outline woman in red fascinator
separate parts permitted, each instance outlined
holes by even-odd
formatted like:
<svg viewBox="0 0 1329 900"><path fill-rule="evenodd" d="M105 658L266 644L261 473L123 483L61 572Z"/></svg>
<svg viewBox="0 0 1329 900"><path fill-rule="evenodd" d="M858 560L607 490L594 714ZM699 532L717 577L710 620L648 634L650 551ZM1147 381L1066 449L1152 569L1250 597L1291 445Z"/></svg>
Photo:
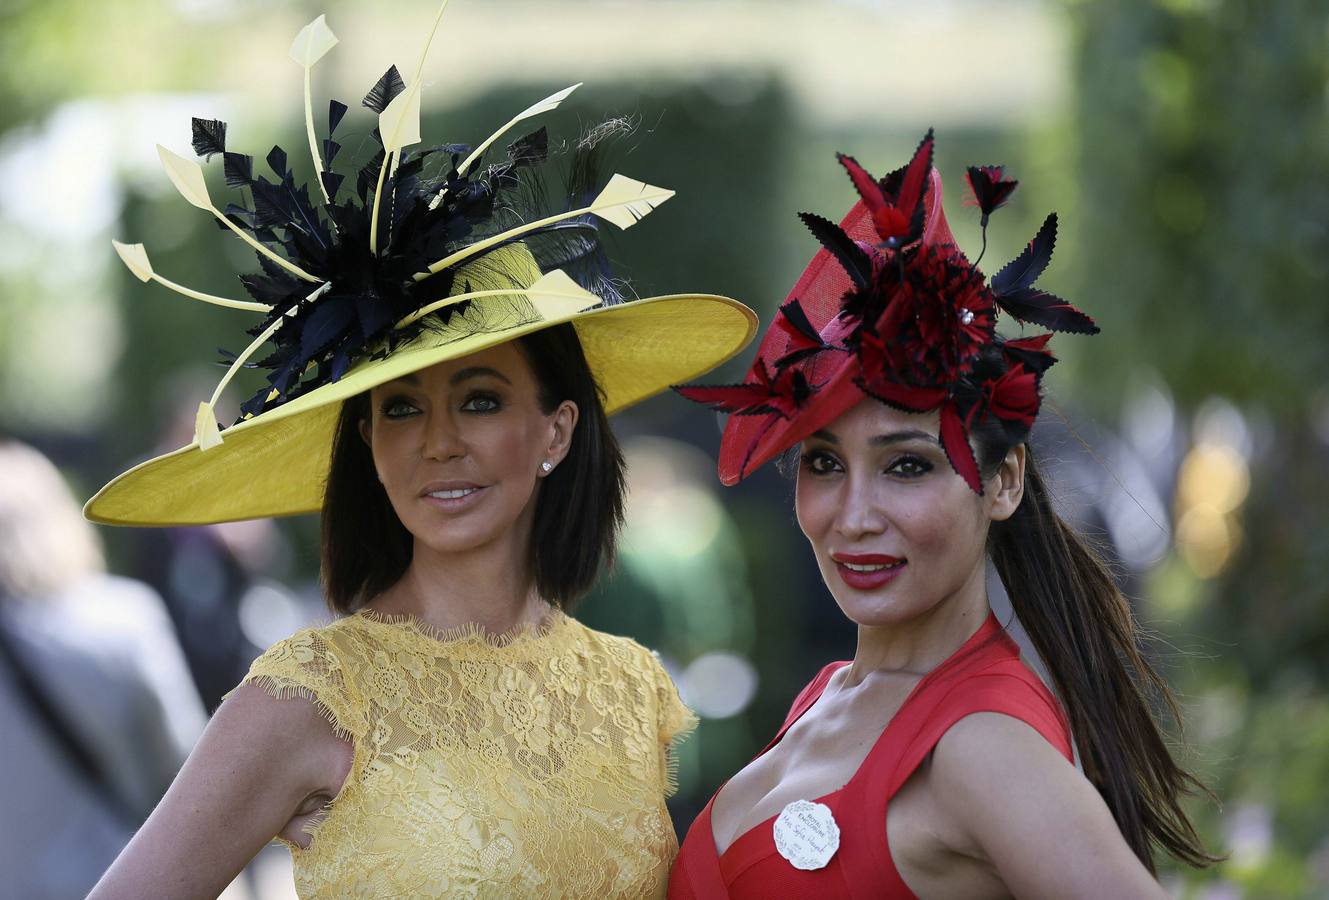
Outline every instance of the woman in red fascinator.
<svg viewBox="0 0 1329 900"><path fill-rule="evenodd" d="M1165 897L1153 876L1155 844L1189 865L1211 863L1178 799L1198 783L1172 759L1150 701L1172 702L1166 686L1141 655L1130 609L1101 560L1056 514L1027 442L1039 409L1041 379L1054 361L1045 330L1091 334L1098 330L1089 316L1033 285L1053 253L1057 218L1050 216L1023 252L988 281L957 247L945 221L930 132L907 166L877 181L850 157L839 157L862 198L839 225L807 213L801 218L822 245L767 332L746 384L678 388L685 396L731 414L720 450L719 477L731 485L784 451L798 452L796 513L831 595L859 630L854 659L827 665L795 700L783 727L760 755L723 785L690 829L671 876L672 900L795 898ZM984 572L989 555L1051 677L1054 695L1021 660L1018 648L989 608ZM984 227L1017 185L998 167L973 167L967 178ZM995 331L999 310L1040 332L1005 339Z"/></svg>

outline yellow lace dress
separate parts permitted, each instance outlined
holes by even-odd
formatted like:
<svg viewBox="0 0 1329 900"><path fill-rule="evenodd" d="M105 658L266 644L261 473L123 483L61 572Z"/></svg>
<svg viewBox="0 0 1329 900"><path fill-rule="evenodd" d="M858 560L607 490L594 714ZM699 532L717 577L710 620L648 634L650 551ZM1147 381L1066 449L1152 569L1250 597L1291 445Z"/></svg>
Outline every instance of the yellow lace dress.
<svg viewBox="0 0 1329 900"><path fill-rule="evenodd" d="M291 844L297 892L301 898L574 898L663 898L677 843L664 799L672 787L669 746L696 723L654 655L632 640L600 633L559 612L540 629L527 628L496 640L472 629L440 634L417 622L361 612L282 640L256 660L243 683L255 683L278 697L302 696L313 700L354 749L351 771L305 850Z"/></svg>

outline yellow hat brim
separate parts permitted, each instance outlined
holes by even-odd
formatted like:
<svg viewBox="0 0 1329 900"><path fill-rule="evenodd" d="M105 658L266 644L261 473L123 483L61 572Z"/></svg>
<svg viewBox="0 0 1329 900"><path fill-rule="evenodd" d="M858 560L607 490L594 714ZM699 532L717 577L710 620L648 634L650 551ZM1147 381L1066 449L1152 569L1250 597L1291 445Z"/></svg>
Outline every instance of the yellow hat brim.
<svg viewBox="0 0 1329 900"><path fill-rule="evenodd" d="M192 525L310 513L321 510L334 434L343 401L395 378L448 360L458 358L562 322L573 323L590 368L603 392L606 413L613 413L665 390L668 386L692 380L736 355L754 336L758 317L743 304L718 295L689 294L655 297L503 327L503 322L484 321L489 305L475 302L440 333L426 331L416 342L381 359L367 359L338 380L222 431L223 443L204 451L195 443L143 463L116 477L87 502L83 515L92 522L115 525L160 526ZM457 327L484 329L457 338Z"/></svg>

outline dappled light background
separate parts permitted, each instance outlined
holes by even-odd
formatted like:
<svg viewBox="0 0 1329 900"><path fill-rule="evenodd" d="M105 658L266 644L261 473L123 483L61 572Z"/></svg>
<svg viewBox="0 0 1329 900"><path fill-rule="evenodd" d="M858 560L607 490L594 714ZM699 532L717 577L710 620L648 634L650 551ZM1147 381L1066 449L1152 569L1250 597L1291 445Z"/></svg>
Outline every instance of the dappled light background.
<svg viewBox="0 0 1329 900"><path fill-rule="evenodd" d="M525 105L575 81L587 84L547 120L553 137L570 140L608 114L631 117L637 130L618 146L612 168L679 194L610 246L640 296L698 290L734 296L769 319L816 246L795 215L802 209L837 220L855 197L833 154L846 151L878 174L903 163L926 129L935 125L951 228L972 259L980 245L977 212L961 205L963 166L1005 162L1022 186L993 220L984 269L1009 260L1054 209L1063 227L1045 285L1096 317L1104 332L1092 341L1063 336L1035 444L1049 464L1064 512L1104 547L1151 635L1150 652L1180 694L1186 729L1183 753L1218 796L1192 805L1209 844L1229 859L1208 872L1164 871L1175 897L1329 897L1329 374L1329 7L1320 0L544 0L452 0L425 74L423 135L428 142L477 142ZM221 375L218 349L242 350L250 314L196 304L134 277L113 257L111 238L146 244L158 272L204 292L236 296L253 255L175 193L157 164L155 142L188 155L190 115L227 120L229 148L263 157L274 143L287 148L299 179L312 177L303 130L301 74L286 52L298 29L322 12L342 42L314 70L315 110L333 96L350 104L338 166L363 163L373 119L357 102L389 64L410 68L436 8L432 0L261 2L254 0L15 0L0 13L0 434L36 446L58 465L81 501L127 465L189 441L194 411ZM854 634L825 590L792 515L792 483L769 466L738 487L722 490L713 472L720 420L670 394L615 418L631 464L629 516L619 564L578 611L588 625L630 635L658 650L703 724L681 751L674 823L683 831L712 792L767 742L799 688L827 661L852 655ZM98 529L111 571L149 583L164 599L204 705L211 710L264 646L324 616L317 588L317 522L310 518L199 529ZM290 895L283 851L273 850L232 890L260 898ZM222 421L258 383L252 377L223 396ZM711 378L740 378L748 353ZM213 164L213 197L226 191Z"/></svg>

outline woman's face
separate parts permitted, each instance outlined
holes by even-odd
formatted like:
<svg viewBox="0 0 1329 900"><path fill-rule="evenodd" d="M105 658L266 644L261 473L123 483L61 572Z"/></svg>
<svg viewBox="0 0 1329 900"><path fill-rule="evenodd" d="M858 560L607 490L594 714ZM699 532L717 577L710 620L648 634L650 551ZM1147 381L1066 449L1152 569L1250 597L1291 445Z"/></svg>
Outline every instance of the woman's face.
<svg viewBox="0 0 1329 900"><path fill-rule="evenodd" d="M903 623L962 593L984 590L985 546L990 521L1010 516L1018 504L1022 488L1023 448L1011 451L1000 470L985 483L985 496L976 495L950 465L938 439L939 413L913 414L898 411L869 398L802 443L796 497L798 522L813 548L824 581L846 615L859 625L871 627Z"/></svg>
<svg viewBox="0 0 1329 900"><path fill-rule="evenodd" d="M371 447L375 468L396 514L417 541L442 554L472 551L506 539L523 552L533 519L538 482L545 474L542 463L560 464L568 450L578 412L575 404L566 400L549 414L541 408L538 383L524 353L511 341L459 359L447 361L376 387L371 391L371 418L360 427Z"/></svg>

